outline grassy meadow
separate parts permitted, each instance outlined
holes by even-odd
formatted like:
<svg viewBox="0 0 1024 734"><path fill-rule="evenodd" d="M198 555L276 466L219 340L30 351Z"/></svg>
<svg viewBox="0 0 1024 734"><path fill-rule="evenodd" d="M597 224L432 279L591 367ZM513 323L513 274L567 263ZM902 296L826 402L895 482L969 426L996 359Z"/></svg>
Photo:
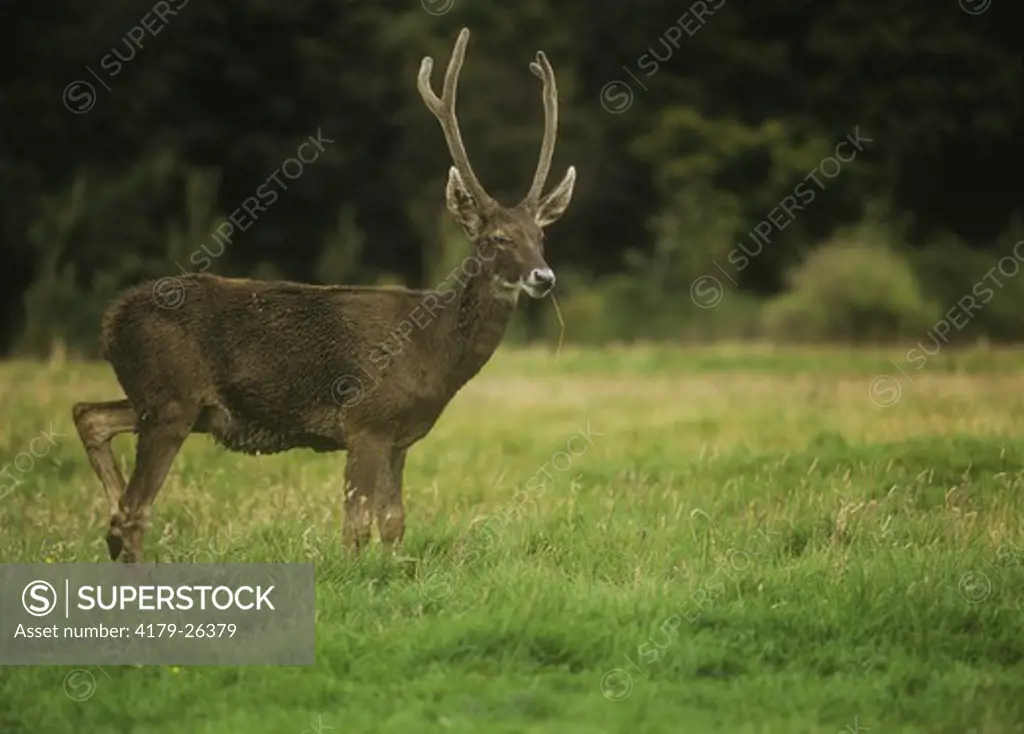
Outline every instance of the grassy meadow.
<svg viewBox="0 0 1024 734"><path fill-rule="evenodd" d="M354 560L340 548L342 456L299 451L259 458L228 454L200 435L189 439L156 503L146 541L147 561L315 562L317 569L317 661L312 667L0 667L0 731L4 734L265 734L481 732L579 733L646 732L952 734L1024 731L1024 431L1024 351L943 352L915 372L901 350L636 347L599 350L503 350L453 402L431 434L410 452L406 470L407 535L398 555L373 550ZM104 364L0 364L0 464L9 462L43 431L56 431L53 445L0 501L0 562L107 562L104 539L110 506L70 423L71 402L121 396ZM133 438L115 439L117 455L130 467Z"/></svg>

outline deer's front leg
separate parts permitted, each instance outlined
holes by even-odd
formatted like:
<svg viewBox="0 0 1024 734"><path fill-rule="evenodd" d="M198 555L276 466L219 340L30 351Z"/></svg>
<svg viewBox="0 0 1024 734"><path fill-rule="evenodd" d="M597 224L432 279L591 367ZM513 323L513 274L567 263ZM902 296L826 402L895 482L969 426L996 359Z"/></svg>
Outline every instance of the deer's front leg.
<svg viewBox="0 0 1024 734"><path fill-rule="evenodd" d="M404 532L404 513L402 495L402 486L405 460L407 449L394 448L391 452L390 461L390 470L387 477L390 481L381 483L374 498L377 521L382 543L391 546L401 542Z"/></svg>
<svg viewBox="0 0 1024 734"><path fill-rule="evenodd" d="M345 478L344 496L345 512L343 534L344 542L356 554L370 539L372 524L374 497L384 488L390 486L392 448L389 441L376 437L362 437L349 442Z"/></svg>

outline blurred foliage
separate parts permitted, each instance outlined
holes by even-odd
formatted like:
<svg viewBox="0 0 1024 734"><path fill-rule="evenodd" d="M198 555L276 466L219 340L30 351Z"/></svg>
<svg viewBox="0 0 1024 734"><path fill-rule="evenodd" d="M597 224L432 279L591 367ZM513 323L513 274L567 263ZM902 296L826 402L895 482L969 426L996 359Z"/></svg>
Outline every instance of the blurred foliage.
<svg viewBox="0 0 1024 734"><path fill-rule="evenodd" d="M721 4L695 22L694 10L661 0L595 7L581 0L532 0L511 4L457 2L441 16L438 3L355 0L227 0L214 4L172 0L162 19L153 4L124 0L43 2L6 7L0 41L17 62L0 65L0 247L4 257L0 351L43 355L55 348L95 355L99 316L112 294L134 281L202 267L228 275L322 282L438 284L467 253L465 239L443 208L449 158L439 128L416 93L415 76L422 55L434 55L436 85L460 26L473 30L459 94L459 117L474 165L494 197L511 204L526 190L536 162L543 117L539 82L527 69L537 49L545 49L558 74L561 125L551 182L571 163L580 171L574 202L551 232L548 259L557 273L567 339L594 342L647 339L880 338L915 330L922 314L951 308L1021 238L1022 186L1007 165L1020 157L1023 83L1012 3L998 3L972 17L952 1L939 8L898 0L868 11L852 0ZM742 269L720 277L728 291L716 308L696 308L689 293L693 279L716 271L854 129L871 139ZM1017 340L1024 320L1024 285L1010 277L959 336ZM251 225L220 244L211 235L277 174L285 186ZM512 339L552 338L559 326L546 302L526 304L509 331ZM325 146L294 180L279 173L303 142L322 134ZM836 234L862 221L877 200L891 215L845 245ZM632 88L628 108L609 112L605 86L616 80ZM799 267L798 283L788 292L786 274ZM92 84L95 107L86 96L78 80ZM763 314L763 300L786 293Z"/></svg>
<svg viewBox="0 0 1024 734"><path fill-rule="evenodd" d="M846 341L874 343L921 335L933 326L940 314L938 306L926 300L912 268L887 240L887 232L865 224L852 231L839 233L834 240L813 251L803 263L789 274L790 290L767 303L763 314L767 332L780 341Z"/></svg>

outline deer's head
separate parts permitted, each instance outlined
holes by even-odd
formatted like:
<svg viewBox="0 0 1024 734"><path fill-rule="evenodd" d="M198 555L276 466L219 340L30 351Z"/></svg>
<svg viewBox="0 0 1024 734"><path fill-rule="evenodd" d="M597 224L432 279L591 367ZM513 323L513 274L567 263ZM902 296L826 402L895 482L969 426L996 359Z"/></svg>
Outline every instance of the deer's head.
<svg viewBox="0 0 1024 734"><path fill-rule="evenodd" d="M470 31L464 28L457 39L445 76L441 99L432 91L430 79L434 59L428 56L423 59L418 76L418 89L426 105L440 122L454 163L450 169L446 192L447 206L473 243L484 273L490 278L497 293L513 298L522 290L534 298L543 298L554 287L555 275L544 259L544 229L561 217L571 200L576 176L574 167L570 166L563 180L548 195L541 195L551 166L557 131L557 90L554 73L544 53L538 50L536 61L530 64L531 71L543 81L545 125L539 162L529 192L519 204L511 208L503 207L486 193L472 169L461 136L455 111L458 77L462 67Z"/></svg>

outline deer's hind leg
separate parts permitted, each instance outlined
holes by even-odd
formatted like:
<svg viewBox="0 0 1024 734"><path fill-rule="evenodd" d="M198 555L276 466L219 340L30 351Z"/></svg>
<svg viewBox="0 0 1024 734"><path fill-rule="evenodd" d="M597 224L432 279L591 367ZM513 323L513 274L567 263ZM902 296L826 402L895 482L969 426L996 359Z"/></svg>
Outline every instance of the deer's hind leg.
<svg viewBox="0 0 1024 734"><path fill-rule="evenodd" d="M200 412L197 406L171 401L138 422L138 439L135 465L126 489L112 518L107 538L111 559L116 560L120 557L127 563L142 562L142 540L149 509L165 480L175 457L191 431Z"/></svg>
<svg viewBox="0 0 1024 734"><path fill-rule="evenodd" d="M125 482L112 451L111 442L115 435L135 431L137 423L137 416L130 401L126 400L93 403L78 403L73 406L72 411L73 420L92 467L99 478L112 505L125 491Z"/></svg>

